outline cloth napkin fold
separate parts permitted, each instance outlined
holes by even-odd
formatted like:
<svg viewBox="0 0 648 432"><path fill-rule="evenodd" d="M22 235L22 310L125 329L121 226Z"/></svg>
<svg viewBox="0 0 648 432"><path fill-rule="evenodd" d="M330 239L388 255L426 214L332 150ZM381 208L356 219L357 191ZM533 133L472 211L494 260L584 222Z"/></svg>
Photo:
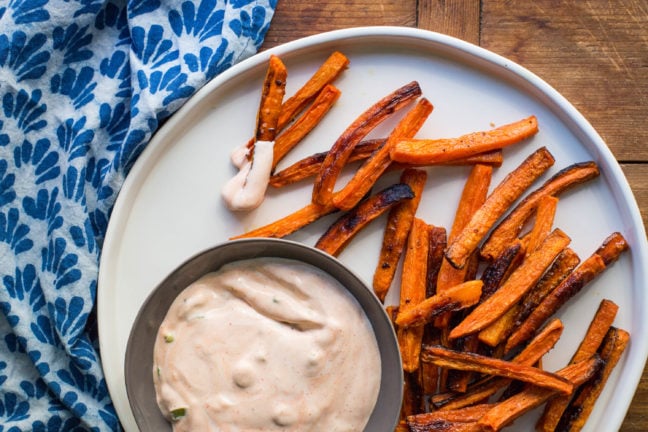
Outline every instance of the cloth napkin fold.
<svg viewBox="0 0 648 432"><path fill-rule="evenodd" d="M0 312L0 431L110 431L122 429L108 394L100 362L96 329L95 305L99 256L112 207L125 176L160 124L209 79L258 50L269 26L277 0L12 0L0 4Z"/></svg>

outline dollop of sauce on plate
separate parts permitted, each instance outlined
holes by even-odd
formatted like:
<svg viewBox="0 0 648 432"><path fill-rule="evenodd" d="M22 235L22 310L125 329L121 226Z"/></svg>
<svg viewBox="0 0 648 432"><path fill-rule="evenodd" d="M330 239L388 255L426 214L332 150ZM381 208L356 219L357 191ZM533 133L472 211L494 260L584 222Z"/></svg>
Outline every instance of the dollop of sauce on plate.
<svg viewBox="0 0 648 432"><path fill-rule="evenodd" d="M307 264L280 258L257 258L224 265L219 271L205 275L185 289L174 301L159 329L154 350L153 376L159 407L172 423L174 431L362 431L370 416L378 396L381 372L380 357L376 340L367 317L353 296L331 276Z"/></svg>
<svg viewBox="0 0 648 432"><path fill-rule="evenodd" d="M230 210L235 211L247 211L257 208L264 200L272 169L274 146L274 141L256 141L253 148L253 154L251 158L247 157L247 150L246 146L238 148L231 154L231 161L240 171L228 181L221 190L221 194L225 203Z"/></svg>

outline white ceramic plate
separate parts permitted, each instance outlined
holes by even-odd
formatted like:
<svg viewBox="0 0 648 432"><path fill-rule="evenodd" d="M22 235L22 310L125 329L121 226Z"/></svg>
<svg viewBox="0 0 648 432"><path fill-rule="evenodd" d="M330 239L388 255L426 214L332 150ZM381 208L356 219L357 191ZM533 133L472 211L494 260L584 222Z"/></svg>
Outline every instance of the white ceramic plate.
<svg viewBox="0 0 648 432"><path fill-rule="evenodd" d="M547 145L557 162L544 179L573 162L595 160L603 171L601 177L562 196L555 223L572 237L572 247L583 257L589 256L612 231L622 231L632 249L559 312L566 325L566 331L543 365L552 371L566 364L602 298L609 298L621 306L615 325L631 332L632 342L600 398L585 430L617 430L622 422L643 369L647 354L646 321L643 317L648 311L645 264L648 260L645 232L634 198L618 164L598 134L567 100L535 75L516 64L490 52L451 37L411 28L374 27L343 30L310 37L271 49L238 64L211 81L159 130L126 179L113 211L103 249L99 278L98 309L102 361L109 389L120 419L127 430L136 430L126 395L124 379L124 353L131 325L144 298L175 266L194 254L239 233L263 225L306 204L310 196L309 183L271 192L262 207L248 214L233 214L221 203L220 188L235 171L229 162L229 152L252 136L261 85L270 53L281 56L289 70L287 94L294 92L333 50L340 50L351 59L350 67L336 83L343 95L319 127L284 161L284 166L308 154L327 149L355 117L387 93L412 80L417 80L435 109L418 136L448 137L507 123L535 113L542 129L532 140L505 151L505 164L494 173L494 185L536 148ZM433 224L449 227L468 168L464 167L431 168L418 216ZM339 257L370 283L382 235L381 218L361 233ZM289 237L312 245L335 216L326 218ZM535 416L525 416L509 430L531 430ZM388 126L383 124L373 135L385 134Z"/></svg>

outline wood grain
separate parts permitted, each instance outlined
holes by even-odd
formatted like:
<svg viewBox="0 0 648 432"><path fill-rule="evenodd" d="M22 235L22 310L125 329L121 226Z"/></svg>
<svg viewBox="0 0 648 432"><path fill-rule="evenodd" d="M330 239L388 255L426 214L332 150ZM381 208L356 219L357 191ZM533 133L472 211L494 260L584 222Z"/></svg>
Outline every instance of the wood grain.
<svg viewBox="0 0 648 432"><path fill-rule="evenodd" d="M423 1L419 2L417 27L450 35L475 44L479 44L480 18L480 2L473 0L452 0L440 1L437 0L433 1Z"/></svg>
<svg viewBox="0 0 648 432"><path fill-rule="evenodd" d="M600 133L617 158L623 161L648 161L648 128L636 127L646 120L648 100L648 2L644 0L601 0L575 1L534 0L525 2L493 1L482 1L481 45L523 65L552 85L576 106Z"/></svg>

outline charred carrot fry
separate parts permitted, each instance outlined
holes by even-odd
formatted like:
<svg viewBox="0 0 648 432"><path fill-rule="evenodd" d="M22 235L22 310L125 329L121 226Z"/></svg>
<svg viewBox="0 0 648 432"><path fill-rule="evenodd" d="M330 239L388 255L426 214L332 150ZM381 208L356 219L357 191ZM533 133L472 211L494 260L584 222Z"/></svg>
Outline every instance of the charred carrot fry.
<svg viewBox="0 0 648 432"><path fill-rule="evenodd" d="M310 106L296 121L276 137L273 152L273 169L277 166L278 162L291 150L310 132L318 125L324 116L338 99L341 93L335 86L329 84L324 87Z"/></svg>
<svg viewBox="0 0 648 432"><path fill-rule="evenodd" d="M403 401L401 407L401 418L404 422L407 417L420 411L421 402L421 390L415 374L409 373L404 373L404 392Z"/></svg>
<svg viewBox="0 0 648 432"><path fill-rule="evenodd" d="M399 314L396 320L397 325L404 328L426 324L436 316L444 312L459 310L473 305L477 303L481 295L481 289L483 282L479 280L471 280L448 289L443 292L428 298L413 306L400 310Z"/></svg>
<svg viewBox="0 0 648 432"><path fill-rule="evenodd" d="M444 252L447 245L447 234L445 228L438 226L432 226L429 235L429 243L428 260L426 282L426 297L431 297L437 293L437 284L439 271L444 257Z"/></svg>
<svg viewBox="0 0 648 432"><path fill-rule="evenodd" d="M342 210L348 210L356 205L362 198L373 186L377 180L387 169L391 163L389 156L389 151L400 139L414 136L419 130L433 109L433 105L426 98L421 98L413 108L406 114L389 135L384 145L371 156L356 172L348 183L332 196L332 200L334 205Z"/></svg>
<svg viewBox="0 0 648 432"><path fill-rule="evenodd" d="M593 409L595 404L607 381L611 373L617 364L626 348L630 337L628 333L624 330L612 327L608 331L608 332L598 353L605 363L599 372L581 387L568 407L560 421L558 426L558 430L564 430L570 432L580 431L586 422Z"/></svg>
<svg viewBox="0 0 648 432"><path fill-rule="evenodd" d="M601 345L611 327L618 310L618 306L610 300L605 299L601 301L598 309L590 323L589 327L578 348L572 357L569 364L574 364L585 360L595 354ZM546 404L542 415L536 424L536 430L539 431L551 432L555 430L561 418L571 399L567 397L555 397Z"/></svg>
<svg viewBox="0 0 648 432"><path fill-rule="evenodd" d="M278 120L278 126L280 130L282 129L300 113L307 104L315 98L326 85L334 81L347 67L349 63L349 59L343 54L337 51L332 53L304 85L292 96L285 101L281 108L281 114Z"/></svg>
<svg viewBox="0 0 648 432"><path fill-rule="evenodd" d="M506 350L509 351L529 339L540 326L564 304L604 270L609 264L613 263L628 246L623 237L620 233L612 233L593 254L584 261L554 289L550 292L508 339L506 343Z"/></svg>
<svg viewBox="0 0 648 432"><path fill-rule="evenodd" d="M453 369L466 370L518 380L557 392L561 394L570 394L573 390L573 385L567 380L555 374L532 367L513 362L472 353L465 353L437 346L425 346L421 352L421 361L430 362L442 367Z"/></svg>
<svg viewBox="0 0 648 432"><path fill-rule="evenodd" d="M230 240L243 238L262 237L282 238L327 215L339 211L331 206L321 206L310 203L304 207L290 214L285 217L266 225L237 236L231 237Z"/></svg>
<svg viewBox="0 0 648 432"><path fill-rule="evenodd" d="M519 304L520 306L516 319L516 326L520 326L529 315L552 290L578 266L580 259L577 253L572 249L568 247L559 255L551 266L536 285L523 297Z"/></svg>
<svg viewBox="0 0 648 432"><path fill-rule="evenodd" d="M316 175L319 171L322 163L329 152L320 152L307 157L274 174L270 177L269 184L274 187L278 188L286 186ZM385 139L373 139L360 142L353 150L347 162L350 163L364 160L369 158L373 152L380 148L384 143Z"/></svg>
<svg viewBox="0 0 648 432"><path fill-rule="evenodd" d="M418 414L407 417L407 422L410 431L415 432L443 431L456 432L480 431L473 425L487 412L492 408L492 404L481 404L454 410L438 411Z"/></svg>
<svg viewBox="0 0 648 432"><path fill-rule="evenodd" d="M407 169L401 174L400 183L409 185L414 195L412 199L402 202L390 209L385 227L379 259L373 278L373 289L379 299L383 301L392 283L400 258L405 247L412 223L422 195L427 176L425 171L417 169Z"/></svg>
<svg viewBox="0 0 648 432"><path fill-rule="evenodd" d="M528 366L533 366L548 352L552 349L562 334L564 327L560 320L554 319L516 356L510 361ZM473 386L466 392L446 400L443 406L439 408L441 410L461 408L487 399L494 394L511 383L511 379L498 377L498 378L487 377Z"/></svg>
<svg viewBox="0 0 648 432"><path fill-rule="evenodd" d="M333 196L333 190L340 172L345 165L353 149L365 136L369 132L391 115L421 95L421 90L417 82L411 82L384 97L359 116L341 135L334 143L323 162L314 182L313 188L312 201L320 205L329 203Z"/></svg>
<svg viewBox="0 0 648 432"><path fill-rule="evenodd" d="M517 266L523 257L525 251L521 241L518 240L513 242L504 252L500 257L485 267L481 275L481 279L484 283L482 291L482 301L488 299L501 285L508 276Z"/></svg>
<svg viewBox="0 0 648 432"><path fill-rule="evenodd" d="M470 220L454 241L450 243L446 253L446 257L452 265L459 268L463 267L472 253L477 249L478 245L497 220L502 216L516 199L543 173L554 163L554 158L546 148L542 147L530 155L523 163L510 173L506 177L494 190L479 209L475 212Z"/></svg>
<svg viewBox="0 0 648 432"><path fill-rule="evenodd" d="M352 210L338 218L320 238L314 246L336 257L356 234L369 223L398 203L404 200L408 200L414 197L412 190L407 184L396 184L390 186L365 200Z"/></svg>
<svg viewBox="0 0 648 432"><path fill-rule="evenodd" d="M408 240L407 247L403 263L399 309L399 316L406 310L420 303L425 299L426 289L427 258L429 247L429 227L422 219L414 218ZM424 327L420 326L408 329L397 326L397 335L402 359L404 372L415 372L419 366L419 358Z"/></svg>
<svg viewBox="0 0 648 432"><path fill-rule="evenodd" d="M560 253L570 242L570 238L559 229L555 229L547 238L539 249L529 255L494 294L475 308L469 315L450 332L450 338L452 339L481 330L496 320L515 304L540 278L545 271Z"/></svg>
<svg viewBox="0 0 648 432"><path fill-rule="evenodd" d="M277 125L285 92L287 73L285 66L278 56L272 55L269 60L269 66L264 80L260 106L257 114L256 141L274 141L278 129Z"/></svg>
<svg viewBox="0 0 648 432"><path fill-rule="evenodd" d="M393 161L415 164L425 164L436 163L471 156L488 151L502 148L517 143L534 135L538 130L538 124L535 115L491 130L470 133L457 138L435 139L413 139L400 141L391 151L391 157Z"/></svg>
<svg viewBox="0 0 648 432"><path fill-rule="evenodd" d="M492 176L492 166L478 164L473 167L465 183L454 218L449 237L451 243L459 234L470 220L475 211L482 205L486 199ZM437 286L438 292L442 293L446 290L466 280L466 273L468 270L468 266L458 269L453 266L444 258L438 276ZM450 314L445 314L435 319L435 326L441 328L447 327L450 318Z"/></svg>
<svg viewBox="0 0 648 432"><path fill-rule="evenodd" d="M542 388L536 385L528 386L521 392L497 404L488 412L478 420L478 424L482 426L486 431L498 431L524 414L540 405L556 394L554 390L546 388ZM565 367L555 374L569 381L572 386L581 384L594 375L603 363L598 356L576 364Z"/></svg>
<svg viewBox="0 0 648 432"><path fill-rule="evenodd" d="M555 196L577 185L599 176L598 166L593 162L584 162L571 165L563 169L554 175L541 186L526 197L495 227L481 247L480 254L485 260L491 260L498 256L513 239L517 238L524 225L535 211L542 197L551 195Z"/></svg>

